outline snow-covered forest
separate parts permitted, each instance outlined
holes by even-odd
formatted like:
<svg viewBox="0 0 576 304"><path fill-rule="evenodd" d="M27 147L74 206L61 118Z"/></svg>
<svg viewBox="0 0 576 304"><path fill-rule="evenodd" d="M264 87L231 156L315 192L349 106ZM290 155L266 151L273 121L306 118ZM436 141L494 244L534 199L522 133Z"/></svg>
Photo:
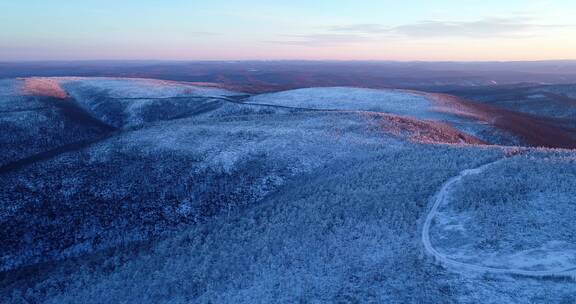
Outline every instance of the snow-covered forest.
<svg viewBox="0 0 576 304"><path fill-rule="evenodd" d="M491 108L477 107L466 102L422 92L338 87L301 89L258 95L181 82L138 79L68 77L0 80L0 303L517 303L573 303L576 298L575 272L565 271L576 268L576 242L574 218L576 211L576 151L558 148L570 143L569 134L559 146L535 147L533 139L490 120ZM548 275L517 275L516 271L545 271ZM425 245L427 236L437 255ZM528 127L539 127L535 118ZM487 164L486 169L468 172ZM425 230L427 217L433 220ZM555 125L545 124L553 132ZM461 263L472 267L454 267Z"/></svg>

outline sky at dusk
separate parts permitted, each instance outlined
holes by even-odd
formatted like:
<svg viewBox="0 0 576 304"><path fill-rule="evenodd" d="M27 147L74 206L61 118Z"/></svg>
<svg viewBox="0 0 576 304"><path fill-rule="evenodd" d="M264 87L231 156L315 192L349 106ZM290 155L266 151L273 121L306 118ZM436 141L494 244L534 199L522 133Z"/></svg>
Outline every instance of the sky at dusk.
<svg viewBox="0 0 576 304"><path fill-rule="evenodd" d="M27 60L141 59L184 60L301 59L353 60L523 60L576 59L576 0L439 0L435 1L393 0L294 0L290 1L238 0L169 0L165 1L149 0L82 0L22 0L18 1L0 0L0 61Z"/></svg>

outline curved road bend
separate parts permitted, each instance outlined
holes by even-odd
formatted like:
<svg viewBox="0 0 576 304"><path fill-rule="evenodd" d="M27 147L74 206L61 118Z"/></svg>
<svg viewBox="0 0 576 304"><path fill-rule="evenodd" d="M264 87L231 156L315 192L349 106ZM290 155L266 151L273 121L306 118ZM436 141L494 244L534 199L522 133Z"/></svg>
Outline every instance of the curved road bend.
<svg viewBox="0 0 576 304"><path fill-rule="evenodd" d="M426 217L422 231L421 240L426 252L431 255L444 266L475 272L518 275L535 277L550 276L559 276L576 277L576 267L553 271L534 271L515 268L502 268L472 264L458 261L438 251L432 244L430 238L430 228L439 208L444 204L448 197L450 188L462 180L465 176L483 173L488 168L506 160L508 158L503 158L476 168L463 170L457 176L453 177L446 181L432 199L432 207Z"/></svg>

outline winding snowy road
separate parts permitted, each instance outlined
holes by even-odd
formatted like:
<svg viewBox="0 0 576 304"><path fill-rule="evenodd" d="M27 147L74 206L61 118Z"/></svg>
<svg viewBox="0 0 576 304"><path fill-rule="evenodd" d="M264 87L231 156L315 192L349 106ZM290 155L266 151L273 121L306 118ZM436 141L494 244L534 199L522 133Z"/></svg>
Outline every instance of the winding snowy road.
<svg viewBox="0 0 576 304"><path fill-rule="evenodd" d="M506 157L473 169L468 169L461 171L459 175L453 177L444 183L440 189L432 199L432 208L426 217L422 231L421 240L426 252L431 255L444 266L455 268L461 270L487 273L519 275L536 277L551 276L576 277L576 267L566 269L551 271L541 270L543 271L536 271L513 268L502 268L478 265L458 261L438 251L432 244L430 238L430 229L434 219L438 212L438 210L445 202L449 195L449 189L462 180L465 176L477 174L481 173L488 168L506 160Z"/></svg>

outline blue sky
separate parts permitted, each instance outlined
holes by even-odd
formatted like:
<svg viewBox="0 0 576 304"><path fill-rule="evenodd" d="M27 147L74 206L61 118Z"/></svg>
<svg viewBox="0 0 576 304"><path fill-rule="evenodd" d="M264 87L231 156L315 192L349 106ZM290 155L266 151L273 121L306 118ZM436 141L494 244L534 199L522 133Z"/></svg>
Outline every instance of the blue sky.
<svg viewBox="0 0 576 304"><path fill-rule="evenodd" d="M78 1L66 0L0 1L0 60L87 59L209 59L315 59L398 60L505 60L576 59L576 20L576 2L565 0L509 0L505 1L477 0L400 1L374 0L313 0L273 1L253 0L191 1L175 0L160 1L144 0L135 1L89 0Z"/></svg>

